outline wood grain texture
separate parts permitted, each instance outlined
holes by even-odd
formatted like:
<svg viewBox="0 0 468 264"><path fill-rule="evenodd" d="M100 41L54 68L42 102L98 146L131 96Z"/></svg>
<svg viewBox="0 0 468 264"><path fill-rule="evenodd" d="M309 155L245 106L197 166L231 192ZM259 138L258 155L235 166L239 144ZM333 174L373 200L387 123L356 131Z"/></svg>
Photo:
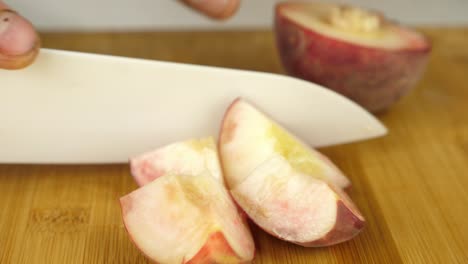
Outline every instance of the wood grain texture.
<svg viewBox="0 0 468 264"><path fill-rule="evenodd" d="M336 246L316 249L304 248L280 241L252 226L258 248L255 263L267 264L326 263L468 263L468 226L466 222L468 212L468 97L468 29L432 29L423 29L434 42L434 49L425 77L412 92L389 111L378 116L388 127L390 132L388 136L374 140L322 149L352 180L353 186L350 194L368 221L366 229L353 240ZM130 241L122 223L118 199L136 188L126 164L97 166L13 165L3 164L0 169L0 263L147 263L148 261ZM194 33L42 34L43 44L47 47L155 59L282 73L275 49L271 32L200 32Z"/></svg>

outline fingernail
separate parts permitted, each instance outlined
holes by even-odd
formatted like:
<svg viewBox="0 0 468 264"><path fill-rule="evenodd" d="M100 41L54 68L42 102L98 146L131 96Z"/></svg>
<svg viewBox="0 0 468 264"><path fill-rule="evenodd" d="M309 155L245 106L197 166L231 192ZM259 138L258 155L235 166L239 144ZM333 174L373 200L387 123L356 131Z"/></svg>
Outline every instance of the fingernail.
<svg viewBox="0 0 468 264"><path fill-rule="evenodd" d="M228 0L207 0L204 2L208 2L210 3L205 3L206 9L213 14L219 14L224 12L228 5L230 1ZM201 2L203 1L198 1Z"/></svg>
<svg viewBox="0 0 468 264"><path fill-rule="evenodd" d="M14 56L27 54L29 52L33 49L35 45L37 40L37 36L33 27L30 22L25 19L14 12L7 10L2 10L0 14L0 53L7 56Z"/></svg>
<svg viewBox="0 0 468 264"><path fill-rule="evenodd" d="M206 14L213 17L218 18L226 18L232 15L238 8L239 4L239 0L184 0L194 7L200 10Z"/></svg>

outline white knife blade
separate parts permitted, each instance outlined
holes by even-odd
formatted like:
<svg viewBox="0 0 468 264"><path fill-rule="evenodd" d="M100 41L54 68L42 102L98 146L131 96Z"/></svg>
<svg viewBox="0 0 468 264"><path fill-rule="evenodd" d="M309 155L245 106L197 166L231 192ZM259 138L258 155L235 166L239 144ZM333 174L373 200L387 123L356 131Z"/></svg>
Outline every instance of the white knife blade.
<svg viewBox="0 0 468 264"><path fill-rule="evenodd" d="M249 101L314 147L320 147L353 142L385 135L387 130L376 118L351 101L336 93L312 83L281 75L204 66L48 49L42 49L35 62L23 70L0 70L0 163L26 163L30 164L51 163L59 164L96 163L126 163L130 157L175 141L212 135L216 138L225 110L234 99L241 97Z"/></svg>

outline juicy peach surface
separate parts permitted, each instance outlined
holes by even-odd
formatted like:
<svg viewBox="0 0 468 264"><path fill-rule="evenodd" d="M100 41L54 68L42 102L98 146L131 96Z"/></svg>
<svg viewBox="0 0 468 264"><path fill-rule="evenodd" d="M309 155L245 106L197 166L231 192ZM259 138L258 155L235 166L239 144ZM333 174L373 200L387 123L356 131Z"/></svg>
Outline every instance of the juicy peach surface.
<svg viewBox="0 0 468 264"><path fill-rule="evenodd" d="M232 103L226 112L221 129L219 140L219 150L223 168L230 175L224 175L229 188L233 188L247 177L255 168L275 154L285 157L292 166L299 171L303 173L308 173L329 181L341 188L345 188L350 186L350 181L343 174L328 158L301 141L277 123L273 121L244 100L238 99Z"/></svg>
<svg viewBox="0 0 468 264"><path fill-rule="evenodd" d="M304 246L325 246L340 243L352 238L362 230L365 220L351 200L341 189L349 185L348 179L326 158L300 141L265 115L244 100L236 100L226 112L220 136L219 146L221 159L227 184L235 200L253 221L269 233L281 239Z"/></svg>

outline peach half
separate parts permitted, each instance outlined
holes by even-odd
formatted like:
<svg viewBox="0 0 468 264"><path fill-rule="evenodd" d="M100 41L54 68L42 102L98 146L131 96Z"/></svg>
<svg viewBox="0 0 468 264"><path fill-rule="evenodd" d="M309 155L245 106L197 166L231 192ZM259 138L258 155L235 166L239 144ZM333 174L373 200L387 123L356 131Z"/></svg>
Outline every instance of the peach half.
<svg viewBox="0 0 468 264"><path fill-rule="evenodd" d="M424 73L431 49L431 43L424 35L412 29L389 20L382 13L357 7L333 3L309 2L296 2L292 1L277 3L275 10L275 19L274 28L278 52L287 74L316 83L333 90L351 99L371 112L377 113L387 109L410 91L420 79Z"/></svg>

